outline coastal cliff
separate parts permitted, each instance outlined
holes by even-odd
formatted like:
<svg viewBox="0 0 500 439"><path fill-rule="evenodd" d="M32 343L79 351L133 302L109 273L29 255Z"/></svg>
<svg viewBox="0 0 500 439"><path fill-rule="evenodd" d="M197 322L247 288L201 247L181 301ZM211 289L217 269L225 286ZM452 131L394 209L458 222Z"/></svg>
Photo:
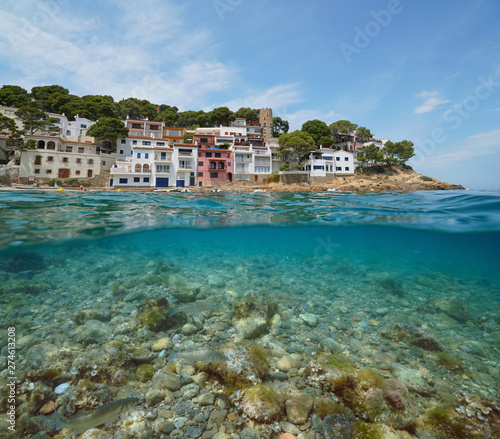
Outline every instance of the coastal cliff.
<svg viewBox="0 0 500 439"><path fill-rule="evenodd" d="M461 190L465 189L463 186L444 182L432 177L428 177L418 173L411 169L403 169L396 167L378 168L373 170L369 169L349 177L341 177L324 185L314 185L314 190L321 190L320 187L329 188L334 188L346 191L369 191L372 189L376 191L394 191L398 190L409 191L432 190Z"/></svg>
<svg viewBox="0 0 500 439"><path fill-rule="evenodd" d="M416 172L410 168L393 167L379 167L357 170L356 174L352 176L340 177L326 183L296 183L292 184L272 183L256 186L240 186L236 184L228 184L218 187L227 192L241 192L252 191L256 189L260 189L268 191L296 192L305 191L323 191L334 188L341 191L411 191L434 190L464 190L465 188L460 185L447 183L431 177L425 176ZM212 188L204 187L202 188L195 188L194 191L208 191Z"/></svg>

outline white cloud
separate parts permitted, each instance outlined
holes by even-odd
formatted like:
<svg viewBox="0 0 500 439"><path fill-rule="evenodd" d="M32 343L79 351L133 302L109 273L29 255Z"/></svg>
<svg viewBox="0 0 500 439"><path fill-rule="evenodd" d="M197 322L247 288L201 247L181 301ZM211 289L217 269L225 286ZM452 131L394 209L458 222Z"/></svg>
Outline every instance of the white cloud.
<svg viewBox="0 0 500 439"><path fill-rule="evenodd" d="M246 96L242 96L226 102L222 105L234 110L244 107L257 108L257 109L271 107L275 113L279 109L283 109L290 105L303 101L301 90L300 91L301 85L298 83L278 85L261 91L251 91L247 92ZM276 117L278 114L274 114Z"/></svg>
<svg viewBox="0 0 500 439"><path fill-rule="evenodd" d="M446 104L450 101L441 97L440 97L438 92L430 92L426 91L419 94L418 97L426 99L422 104L415 108L414 114L422 114L430 112L440 105Z"/></svg>
<svg viewBox="0 0 500 439"><path fill-rule="evenodd" d="M125 7L123 3L116 0L114 4L120 8L117 37L112 38L95 31L100 25L83 20L77 27L78 18L68 4L59 6L52 15L46 14L44 26L33 26L32 10L14 10L15 14L0 9L0 62L10 66L18 73L16 83L28 89L36 85L55 83L68 87L75 94L101 94L112 95L116 101L130 96L149 100L155 103L167 103L181 108L192 105L196 108L206 105L210 94L224 90L233 85L238 70L229 64L219 62L207 48L211 43L210 33L206 30L196 31L190 28L188 33L181 19L182 9L167 1L157 0ZM59 24L66 21L73 24L74 33L66 32Z"/></svg>
<svg viewBox="0 0 500 439"><path fill-rule="evenodd" d="M469 136L466 141L461 144L456 151L428 157L425 161L426 167L431 168L437 168L455 163L460 162L474 158L476 159L493 154L500 154L500 130L491 130L488 131Z"/></svg>

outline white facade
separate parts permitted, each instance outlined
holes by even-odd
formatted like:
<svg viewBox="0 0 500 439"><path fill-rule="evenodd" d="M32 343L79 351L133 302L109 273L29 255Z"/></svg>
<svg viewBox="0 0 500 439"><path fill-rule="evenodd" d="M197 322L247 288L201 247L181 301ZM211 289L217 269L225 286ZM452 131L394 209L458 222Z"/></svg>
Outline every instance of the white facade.
<svg viewBox="0 0 500 439"><path fill-rule="evenodd" d="M250 181L250 175L254 173L254 154L250 146L243 146L239 147L233 146L234 156L234 177L235 181Z"/></svg>
<svg viewBox="0 0 500 439"><path fill-rule="evenodd" d="M86 118L82 118L77 115L75 117L75 121L68 121L66 129L64 136L68 139L80 141L94 141L94 138L87 135L87 132L90 127L97 122L93 121Z"/></svg>
<svg viewBox="0 0 500 439"><path fill-rule="evenodd" d="M102 168L101 166L102 160L96 149L96 144L90 143L69 141L56 136L32 135L26 135L26 140L35 140L37 147L32 150L23 150L21 157L19 175L20 178L27 178L34 181L67 178L75 179L86 178L91 178L101 173Z"/></svg>
<svg viewBox="0 0 500 439"><path fill-rule="evenodd" d="M18 129L22 129L22 124L19 120L15 113L18 109L19 108L4 106L0 106L0 115L8 117L15 120Z"/></svg>
<svg viewBox="0 0 500 439"><path fill-rule="evenodd" d="M172 163L173 150L168 144L168 140L164 139L156 139L149 137L139 137L135 136L119 140L117 147L117 157L116 162L110 170L110 186L159 187L164 187L173 186L174 175Z"/></svg>
<svg viewBox="0 0 500 439"><path fill-rule="evenodd" d="M220 125L219 127L215 128L196 128L196 134L204 135L212 135L216 136L216 146L224 143L230 143L230 145L236 144L240 144L244 143L247 139L247 128L244 126L233 126L229 127Z"/></svg>
<svg viewBox="0 0 500 439"><path fill-rule="evenodd" d="M175 144L169 147L167 139L157 139L149 137L143 137L133 136L118 142L117 149L117 160L110 172L110 186L122 187L126 186L137 187L187 187L196 183L197 161L197 146L189 144Z"/></svg>
<svg viewBox="0 0 500 439"><path fill-rule="evenodd" d="M66 138L66 134L68 129L68 121L67 116L59 114L46 112L48 113L46 113L49 118L55 118L59 121L54 123L54 125L58 127L60 129L59 133L60 137L65 138ZM50 134L46 132L42 134Z"/></svg>
<svg viewBox="0 0 500 439"><path fill-rule="evenodd" d="M328 149L324 148L312 153L309 160L303 164L302 169L304 171L308 171L310 177L329 177L349 175L353 175L355 170L354 158L352 153L348 151Z"/></svg>
<svg viewBox="0 0 500 439"><path fill-rule="evenodd" d="M182 187L192 186L196 184L197 166L198 157L197 153L198 149L196 145L186 144L173 144L173 162L175 177L175 186Z"/></svg>

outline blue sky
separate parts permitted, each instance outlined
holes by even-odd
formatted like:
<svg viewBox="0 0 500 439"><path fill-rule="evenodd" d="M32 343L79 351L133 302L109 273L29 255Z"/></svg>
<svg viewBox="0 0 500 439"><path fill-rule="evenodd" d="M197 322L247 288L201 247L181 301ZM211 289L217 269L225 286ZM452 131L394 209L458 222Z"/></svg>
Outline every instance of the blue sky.
<svg viewBox="0 0 500 439"><path fill-rule="evenodd" d="M85 2L66 0L17 0L0 4L0 84L17 84L29 90L36 85L60 84L75 94L108 94L119 100L130 96L195 110L226 105L236 111L240 106L273 108L274 115L289 120L292 129L299 129L305 121L317 118L329 124L342 118L369 128L376 137L397 140L409 139L415 143L417 156L410 162L418 172L472 188L500 188L500 2L496 0L312 0L307 2L293 0L146 0L131 3L120 0L89 0Z"/></svg>

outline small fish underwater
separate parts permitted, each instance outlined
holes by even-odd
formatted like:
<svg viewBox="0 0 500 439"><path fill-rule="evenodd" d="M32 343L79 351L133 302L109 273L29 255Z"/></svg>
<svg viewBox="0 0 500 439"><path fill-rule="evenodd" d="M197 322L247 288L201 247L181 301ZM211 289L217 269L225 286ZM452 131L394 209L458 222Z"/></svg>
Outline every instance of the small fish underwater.
<svg viewBox="0 0 500 439"><path fill-rule="evenodd" d="M86 412L80 411L74 419L68 419L58 414L57 410L54 411L56 426L56 430L67 428L70 434L79 434L91 428L104 424L108 426L114 422L117 418L135 406L140 402L140 398L130 397L102 405L92 412Z"/></svg>
<svg viewBox="0 0 500 439"><path fill-rule="evenodd" d="M198 350L200 351L181 352L171 352L168 358L168 362L177 361L196 362L200 362L205 364L212 363L218 363L228 361L228 357L218 352L213 351L209 350Z"/></svg>

